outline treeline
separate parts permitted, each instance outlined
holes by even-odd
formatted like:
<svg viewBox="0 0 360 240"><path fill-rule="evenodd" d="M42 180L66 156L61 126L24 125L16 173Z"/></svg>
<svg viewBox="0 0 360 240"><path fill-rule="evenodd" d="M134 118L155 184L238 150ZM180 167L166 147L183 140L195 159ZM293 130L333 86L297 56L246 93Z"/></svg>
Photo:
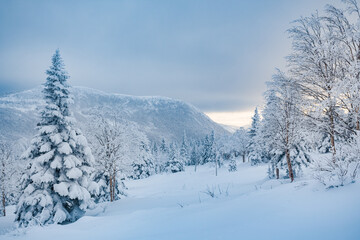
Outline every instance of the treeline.
<svg viewBox="0 0 360 240"><path fill-rule="evenodd" d="M323 14L315 13L308 17L301 18L293 22L293 26L288 31L289 35L292 40L292 52L287 58L288 67L285 72L278 70L271 81L267 83L267 90L265 94L265 105L262 111L262 121L257 115L253 122L249 158L255 164L261 162L270 162L269 177L278 177L279 169L286 169L286 175L293 181L297 174L301 172L301 168L310 165L315 169L315 176L328 186L337 186L355 181L359 167L360 93L360 12L356 0L344 0L344 10L327 4ZM329 157L318 157L310 158L309 153L328 153Z"/></svg>

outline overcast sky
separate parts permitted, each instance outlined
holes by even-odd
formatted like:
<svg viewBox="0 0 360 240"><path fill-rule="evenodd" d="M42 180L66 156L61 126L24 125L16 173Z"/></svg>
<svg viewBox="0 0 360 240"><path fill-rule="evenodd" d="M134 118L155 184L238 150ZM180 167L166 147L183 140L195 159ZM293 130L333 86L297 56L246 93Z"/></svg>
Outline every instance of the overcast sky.
<svg viewBox="0 0 360 240"><path fill-rule="evenodd" d="M284 68L285 64L284 58L290 51L290 42L286 33L291 21L301 16L306 16L317 9L322 10L326 3L341 4L339 0L270 0L206 1L187 0L169 1L99 1L28 1L0 0L0 94L36 87L45 81L45 71L49 65L51 56L56 48L60 49L70 76L69 83L75 86L79 85L111 92L135 95L160 95L184 100L207 112L236 111L248 111L261 103L266 81L270 80L275 68Z"/></svg>

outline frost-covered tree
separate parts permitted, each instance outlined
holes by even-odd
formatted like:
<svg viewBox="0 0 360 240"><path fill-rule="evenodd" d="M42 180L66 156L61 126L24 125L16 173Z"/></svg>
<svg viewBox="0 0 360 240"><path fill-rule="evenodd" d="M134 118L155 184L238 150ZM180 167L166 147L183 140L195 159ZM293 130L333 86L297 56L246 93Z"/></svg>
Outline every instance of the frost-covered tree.
<svg viewBox="0 0 360 240"><path fill-rule="evenodd" d="M123 194L124 196L124 186L119 173L120 170L121 148L124 148L122 139L123 135L123 126L121 126L115 117L112 121L107 120L100 116L92 118L91 130L93 134L93 140L90 142L94 151L96 158L95 164L96 168L95 179L99 186L99 190L94 197L97 202L108 201L112 201L120 199Z"/></svg>
<svg viewBox="0 0 360 240"><path fill-rule="evenodd" d="M71 101L69 90L67 83L68 76L64 69L63 61L57 49L52 58L52 64L46 72L47 76L43 91L44 99L46 103L44 109L41 113L41 120L37 126L38 133L31 143L31 145L24 154L24 158L28 159L29 164L23 177L22 186L23 193L20 198L16 211L16 220L20 226L26 226L36 224L44 224L72 222L82 216L87 208L93 204L90 192L96 189L96 184L92 181L91 176L94 169L92 167L94 160L86 139L79 130L74 127L74 119L71 114L69 108Z"/></svg>
<svg viewBox="0 0 360 240"><path fill-rule="evenodd" d="M295 80L294 84L303 96L303 114L309 117L316 126L316 130L325 133L329 137L333 161L336 162L336 139L341 136L341 132L347 127L339 96L343 94L339 88L339 84L344 76L342 69L343 68L342 49L339 44L339 40L333 36L333 31L323 17L317 14L313 14L312 16L300 19L295 22L295 26L289 30L290 35L293 41L293 52L288 58L290 66L290 72Z"/></svg>
<svg viewBox="0 0 360 240"><path fill-rule="evenodd" d="M345 0L346 10L342 10L331 5L326 6L324 21L330 32L329 36L334 40L336 45L335 49L337 56L338 68L337 73L336 90L335 92L336 96L339 100L339 107L345 109L348 114L349 119L348 126L354 130L360 130L360 50L360 27L358 23L360 19L359 7L356 0Z"/></svg>
<svg viewBox="0 0 360 240"><path fill-rule="evenodd" d="M26 165L20 158L20 154L25 151L26 147L22 146L22 139L18 139L15 142L7 140L5 141L0 141L0 189L2 208L0 207L1 211L5 211L5 206L10 205L14 205L18 203L19 198L21 194L21 191L19 183L24 172L24 165ZM6 215L6 212L2 213Z"/></svg>
<svg viewBox="0 0 360 240"><path fill-rule="evenodd" d="M245 162L245 158L247 154L248 150L249 142L249 137L248 133L244 128L240 128L233 134L232 139L231 137L233 143L232 144L234 151L235 151L240 155L242 156L243 162Z"/></svg>
<svg viewBox="0 0 360 240"><path fill-rule="evenodd" d="M8 188L9 190L9 185L11 185L11 181L10 181L12 166L13 161L11 161L11 149L9 145L3 142L0 142L0 181L1 201L1 211L3 216L6 216L6 208L7 202L6 204Z"/></svg>
<svg viewBox="0 0 360 240"><path fill-rule="evenodd" d="M154 157L149 147L150 143L144 132L141 132L137 124L133 122L125 120L118 116L114 116L111 109L102 109L101 114L95 109L91 109L91 115L94 116L89 126L87 126L91 144L95 154L98 174L102 174L104 180L107 184L107 188L114 190L106 192L114 194L112 200L120 199L124 192L124 186L122 179L126 177L133 179L145 178L151 175L155 172L154 167ZM111 198L105 200L111 200Z"/></svg>
<svg viewBox="0 0 360 240"><path fill-rule="evenodd" d="M269 153L273 171L277 168L282 167L284 162L286 162L288 176L293 181L295 176L294 167L299 170L302 165L307 164L309 160L303 150L302 145L303 139L301 134L302 132L302 128L303 116L296 105L302 100L296 88L293 88L293 80L289 78L283 73L279 71L276 75L273 76L273 81L268 82L268 89L265 95L266 105L263 111L263 143L264 147Z"/></svg>

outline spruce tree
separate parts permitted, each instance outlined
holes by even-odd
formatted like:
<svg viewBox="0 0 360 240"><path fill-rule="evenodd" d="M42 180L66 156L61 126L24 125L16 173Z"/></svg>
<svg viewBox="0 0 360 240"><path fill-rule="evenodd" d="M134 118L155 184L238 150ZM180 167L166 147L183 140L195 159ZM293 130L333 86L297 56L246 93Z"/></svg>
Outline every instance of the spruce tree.
<svg viewBox="0 0 360 240"><path fill-rule="evenodd" d="M177 151L177 149L174 143L171 143L169 147L169 153L168 157L169 159L165 167L166 171L169 172L173 173L180 172L185 170L184 167L183 163L179 160L179 154Z"/></svg>
<svg viewBox="0 0 360 240"><path fill-rule="evenodd" d="M251 127L249 131L249 145L248 150L249 148L249 154L248 158L252 165L254 165L258 164L263 160L262 157L262 152L259 140L260 136L260 118L257 107L252 118L252 122Z"/></svg>
<svg viewBox="0 0 360 240"><path fill-rule="evenodd" d="M41 113L41 119L37 126L38 133L33 139L29 148L23 155L29 162L27 169L22 178L22 195L17 206L16 213L16 220L20 226L52 224L53 223L65 223L74 221L83 215L84 212L93 202L90 195L90 189L96 190L96 184L91 179L93 159L92 154L86 139L78 129L74 128L74 120L68 106L72 102L67 81L69 77L64 69L64 65L58 49L52 57L52 64L46 72L47 76L43 91L44 99L46 103L44 109Z"/></svg>
<svg viewBox="0 0 360 240"><path fill-rule="evenodd" d="M186 133L184 130L184 133L181 146L180 151L180 155L181 159L185 165L190 165L190 159L188 151L188 145L187 140Z"/></svg>

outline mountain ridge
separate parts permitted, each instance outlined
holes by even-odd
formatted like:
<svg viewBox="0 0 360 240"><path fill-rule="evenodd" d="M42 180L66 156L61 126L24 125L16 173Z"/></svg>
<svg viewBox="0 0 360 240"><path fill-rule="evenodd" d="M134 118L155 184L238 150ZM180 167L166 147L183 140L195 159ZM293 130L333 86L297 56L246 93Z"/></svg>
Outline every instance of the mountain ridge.
<svg viewBox="0 0 360 240"><path fill-rule="evenodd" d="M181 100L160 96L135 96L116 93L108 93L100 90L79 86L69 88L75 102L71 108L75 117L82 124L86 123L89 113L95 109L107 118L109 113L113 113L127 120L137 123L142 131L143 130L151 141L159 142L163 138L168 141L181 141L184 131L189 138L201 138L213 130L218 136L230 133L220 125L211 120L208 116L192 105ZM39 114L44 104L41 91L42 85L32 89L10 94L0 98L0 120L4 123L0 127L2 138L13 140L24 135L29 138L36 133L34 129L39 118Z"/></svg>

